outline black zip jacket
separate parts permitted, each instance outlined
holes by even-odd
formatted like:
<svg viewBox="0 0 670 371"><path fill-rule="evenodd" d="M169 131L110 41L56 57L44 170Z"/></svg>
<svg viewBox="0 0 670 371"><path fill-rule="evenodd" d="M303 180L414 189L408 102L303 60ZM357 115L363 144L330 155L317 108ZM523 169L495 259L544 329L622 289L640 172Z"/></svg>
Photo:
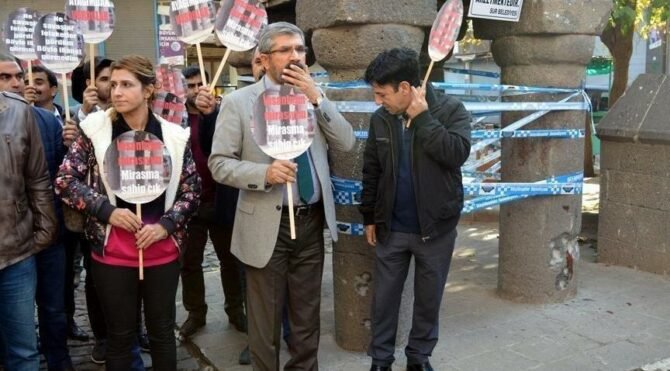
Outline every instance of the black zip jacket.
<svg viewBox="0 0 670 371"><path fill-rule="evenodd" d="M437 96L431 86L427 87L426 98L429 109L415 117L411 123L415 130L411 146L412 176L421 234L424 241L449 232L457 225L463 205L463 193L461 167L468 158L470 151L471 116L459 100L447 95ZM364 154L362 199L359 209L363 216L365 225L377 225L377 239L385 244L390 228L395 197L398 168L399 142L401 138L401 121L381 107L372 115Z"/></svg>
<svg viewBox="0 0 670 371"><path fill-rule="evenodd" d="M239 190L233 187L218 183L216 183L215 198L215 215L218 225L228 226L233 227L235 215L237 205ZM201 124L199 132L199 140L204 153L208 156L211 154L212 143L216 125L216 121L219 113L219 106L210 115L201 115Z"/></svg>

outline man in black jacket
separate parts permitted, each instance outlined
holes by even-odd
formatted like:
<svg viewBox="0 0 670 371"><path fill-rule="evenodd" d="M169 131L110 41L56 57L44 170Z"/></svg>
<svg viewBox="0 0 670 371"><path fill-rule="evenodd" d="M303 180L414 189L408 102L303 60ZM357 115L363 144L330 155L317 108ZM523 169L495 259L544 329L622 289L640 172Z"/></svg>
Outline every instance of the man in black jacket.
<svg viewBox="0 0 670 371"><path fill-rule="evenodd" d="M394 357L395 341L402 290L412 256L415 260L415 295L411 333L405 351L407 358L407 370L433 370L428 360L437 342L440 305L454 247L457 225L463 203L461 167L468 157L470 149L470 115L459 100L448 96L437 97L430 85L426 91L420 88L418 57L414 51L402 48L389 50L378 55L367 68L364 80L372 86L376 103L382 105L372 116L364 156L362 202L360 210L363 215L367 242L376 248L375 286L372 311L373 315L372 338L368 353L372 358L372 370L390 370Z"/></svg>

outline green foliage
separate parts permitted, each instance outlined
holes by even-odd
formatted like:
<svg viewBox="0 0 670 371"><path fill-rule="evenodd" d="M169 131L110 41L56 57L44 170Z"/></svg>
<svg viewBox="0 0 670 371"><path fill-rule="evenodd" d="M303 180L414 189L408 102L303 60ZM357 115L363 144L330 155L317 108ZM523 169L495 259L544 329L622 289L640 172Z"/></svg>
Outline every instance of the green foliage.
<svg viewBox="0 0 670 371"><path fill-rule="evenodd" d="M670 0L612 0L614 4L611 14L610 21L613 26L618 27L624 34L636 29L641 36L647 37L652 30L665 30L670 18Z"/></svg>

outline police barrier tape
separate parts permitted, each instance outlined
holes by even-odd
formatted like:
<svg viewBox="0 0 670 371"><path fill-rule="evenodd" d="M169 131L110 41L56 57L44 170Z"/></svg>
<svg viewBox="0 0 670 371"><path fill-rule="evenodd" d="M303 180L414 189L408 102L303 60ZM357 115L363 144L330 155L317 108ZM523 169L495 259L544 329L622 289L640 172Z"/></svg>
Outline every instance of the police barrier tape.
<svg viewBox="0 0 670 371"><path fill-rule="evenodd" d="M505 131L498 129L493 130L475 130L471 131L471 138L474 139L510 138L543 138L566 139L570 139L583 138L585 135L585 129L545 129L525 130Z"/></svg>
<svg viewBox="0 0 670 371"><path fill-rule="evenodd" d="M488 77L493 78L499 78L501 74L494 72L488 71L474 70L466 69L462 69L450 67L443 67L444 70L450 72L460 74L466 74L476 76Z"/></svg>
<svg viewBox="0 0 670 371"><path fill-rule="evenodd" d="M559 88L525 86L498 84L461 83L442 82L431 82L432 87L439 90L473 90L495 92L501 93L502 95L521 93L527 94L540 93L549 94L572 93L579 92L583 89ZM317 85L323 88L334 89L367 89L371 86L361 80L356 81L338 82L327 82L317 83Z"/></svg>
<svg viewBox="0 0 670 371"><path fill-rule="evenodd" d="M550 112L550 110L540 110L542 111L535 112L506 126L506 127L500 130L503 132L512 132L520 129L526 125L534 121ZM496 142L500 139L498 138L488 139L482 140L474 144L471 148L471 152L479 151L487 146ZM560 103L564 103L571 99L581 95L584 100L583 92L577 92L565 98L558 102ZM583 102L580 104L585 104L587 108L590 108L590 105Z"/></svg>
<svg viewBox="0 0 670 371"><path fill-rule="evenodd" d="M464 102L465 108L474 115L485 116L505 111L537 111L499 130L476 130L472 132L472 138L481 140L472 146L471 151L478 151L504 138L584 138L584 130L574 129L551 129L519 130L524 126L536 120L551 111L562 110L591 110L590 99L582 89L564 89L486 84L470 84L432 83L436 89L463 89L497 91L503 94L552 93L573 93L558 102ZM571 195L582 194L583 173L577 172L549 178L535 183L486 183L476 182L464 184L464 194L480 196L465 201L462 213L469 213L480 209L535 196L558 195ZM335 203L342 205L356 205L361 203L362 182L332 177L333 188ZM477 181L483 177L500 177L495 173L500 167L500 161L485 172L476 171L477 164L484 161L489 162L499 157L499 150L463 168L463 174L473 176ZM335 102L340 112L359 113L372 113L379 108L374 102ZM353 235L364 235L364 225L356 223L349 223L338 221L337 226L341 233ZM325 83L320 86L338 89L368 88L367 84L360 82L347 82L345 83ZM367 132L357 130L355 134L358 139L367 139ZM568 101L579 96L583 99L580 103Z"/></svg>
<svg viewBox="0 0 670 371"><path fill-rule="evenodd" d="M565 139L583 138L585 135L585 129L547 129L525 130L505 131L498 129L491 130L471 130L471 138L474 139L524 138L542 138ZM355 137L360 140L366 140L368 137L368 131L356 130L354 132Z"/></svg>
<svg viewBox="0 0 670 371"><path fill-rule="evenodd" d="M508 111L535 111L544 110L548 111L571 110L588 110L589 106L584 102L462 102L467 110L472 112L491 111L499 112ZM345 113L374 113L379 107L375 102L367 101L335 101L336 106L339 111Z"/></svg>
<svg viewBox="0 0 670 371"><path fill-rule="evenodd" d="M582 172L576 172L556 177L552 177L539 182L527 183L484 183L478 182L464 183L463 188L464 194L470 196L491 196L524 195L533 196L548 195L581 194L583 177ZM363 188L361 181L344 179L332 176L331 180L334 195L335 203L341 205L356 205L360 204L361 196L361 192Z"/></svg>
<svg viewBox="0 0 670 371"><path fill-rule="evenodd" d="M481 158L471 162L467 162L463 165L462 170L469 171L474 171L480 167L485 165L495 160L500 158L501 154L501 150L497 150L492 152Z"/></svg>
<svg viewBox="0 0 670 371"><path fill-rule="evenodd" d="M474 183L464 184L464 192L468 195L486 195L475 199L465 200L462 213L466 214L481 209L494 206L513 201L535 196L558 195L576 195L582 193L583 183L583 172L574 172L558 176L554 176L542 181L531 183ZM363 184L359 181L349 180L336 177L331 177L333 188L335 203L342 205L360 205L360 193ZM349 223L337 221L337 228L341 233L359 236L364 235L364 225L357 223Z"/></svg>

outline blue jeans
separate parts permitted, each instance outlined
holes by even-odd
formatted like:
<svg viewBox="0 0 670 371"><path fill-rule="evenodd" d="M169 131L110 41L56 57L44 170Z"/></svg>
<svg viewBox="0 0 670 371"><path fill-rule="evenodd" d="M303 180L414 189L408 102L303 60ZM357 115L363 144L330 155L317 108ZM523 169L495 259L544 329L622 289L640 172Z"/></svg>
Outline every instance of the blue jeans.
<svg viewBox="0 0 670 371"><path fill-rule="evenodd" d="M67 345L67 318L64 299L66 256L65 248L62 244L58 243L36 254L37 278L37 288L36 299L38 310L39 331L42 351L46 359L50 371L62 370L71 363Z"/></svg>
<svg viewBox="0 0 670 371"><path fill-rule="evenodd" d="M15 371L33 371L39 369L39 355L37 349L34 319L34 311L37 276L35 258L32 256L0 270L0 321L0 334L4 348L4 369Z"/></svg>

